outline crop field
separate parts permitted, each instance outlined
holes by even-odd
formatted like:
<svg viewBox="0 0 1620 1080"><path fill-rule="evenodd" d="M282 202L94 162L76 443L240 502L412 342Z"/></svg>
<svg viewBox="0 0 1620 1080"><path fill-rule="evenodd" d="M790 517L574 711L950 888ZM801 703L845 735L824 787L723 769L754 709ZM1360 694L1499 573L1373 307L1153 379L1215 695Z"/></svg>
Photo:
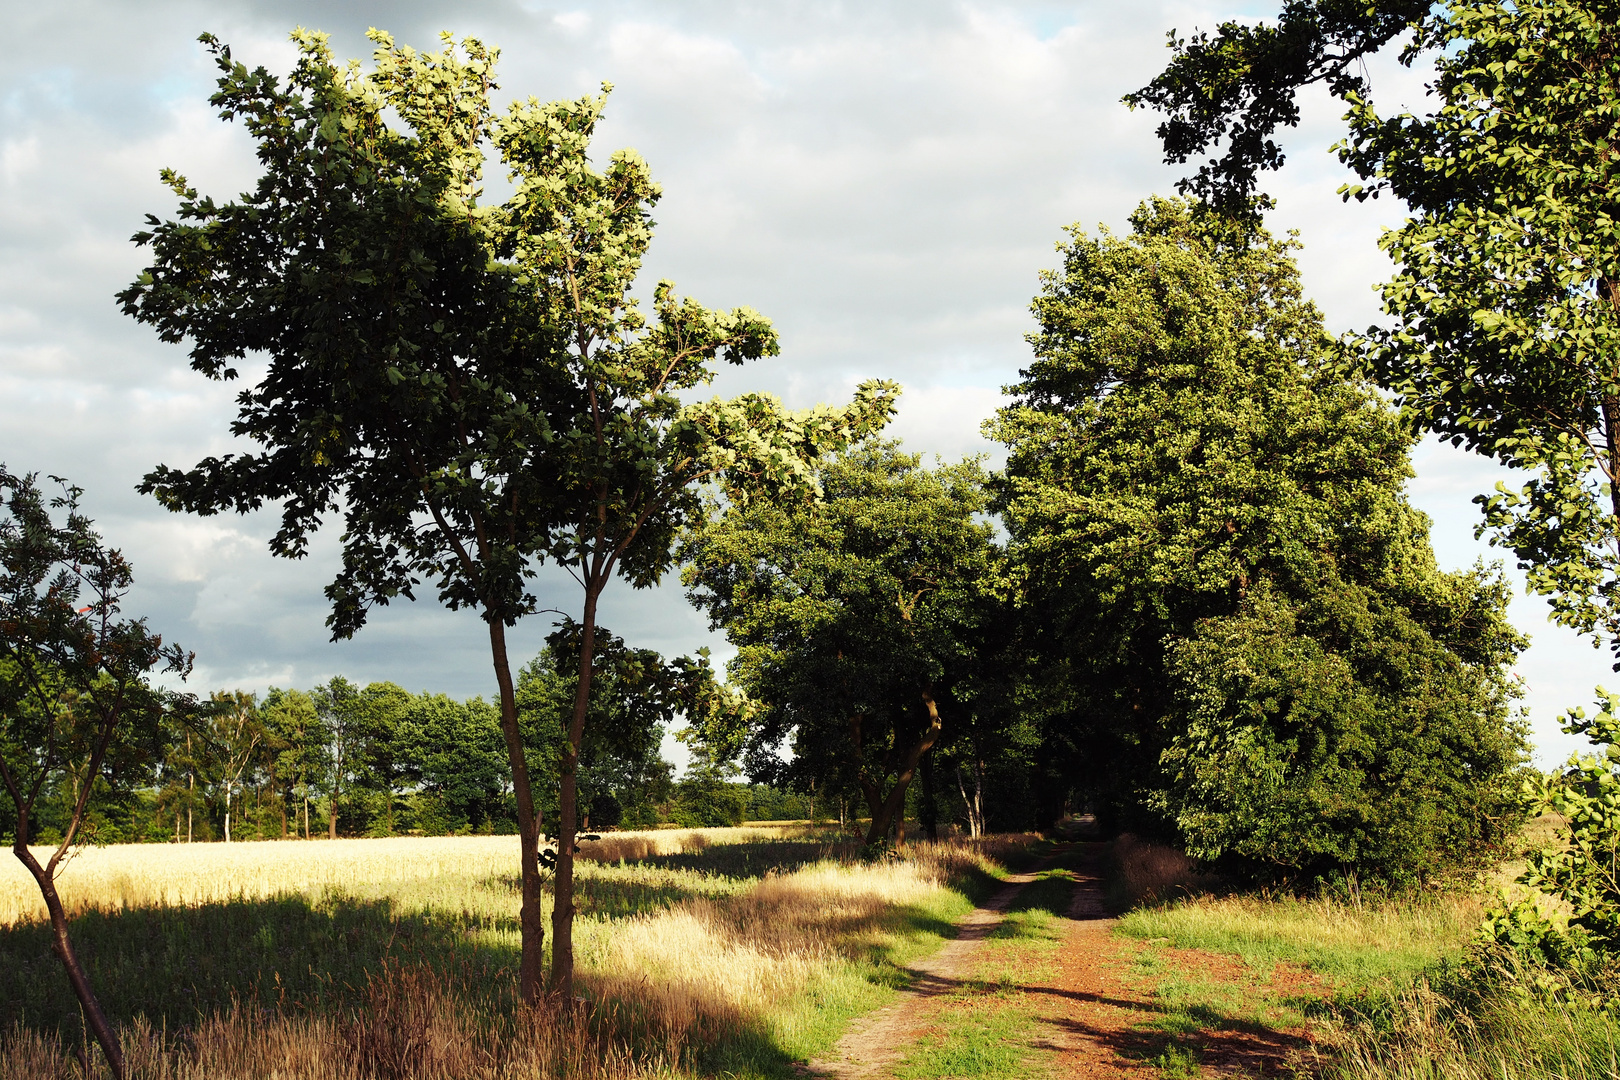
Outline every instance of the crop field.
<svg viewBox="0 0 1620 1080"><path fill-rule="evenodd" d="M1002 870L996 856L1016 855L1027 840L914 844L900 860L870 865L850 860L854 845L836 834L803 826L618 833L582 846L576 939L583 991L601 1007L526 1025L514 1000L518 937L517 840L508 836L104 847L81 851L62 875L62 893L73 911L72 937L111 1016L124 1026L136 1075L268 1075L267 1060L284 1078L371 1075L639 1075L692 1070L764 1076L792 1075L792 1063L825 1050L850 1016L873 1009L904 980L903 964L936 946ZM53 954L32 879L8 859L0 873L0 1023L8 1032L0 1072L8 1076L78 1075L70 1050L82 1037L77 1007Z"/></svg>

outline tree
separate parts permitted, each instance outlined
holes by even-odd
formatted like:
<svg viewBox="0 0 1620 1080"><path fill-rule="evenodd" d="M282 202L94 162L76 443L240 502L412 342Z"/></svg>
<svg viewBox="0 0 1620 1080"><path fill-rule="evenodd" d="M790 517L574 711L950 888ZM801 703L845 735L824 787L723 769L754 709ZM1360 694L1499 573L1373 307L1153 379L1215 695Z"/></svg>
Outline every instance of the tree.
<svg viewBox="0 0 1620 1080"><path fill-rule="evenodd" d="M1609 643L1620 661L1620 394L1620 249L1612 229L1620 175L1613 148L1620 133L1620 83L1612 63L1620 38L1613 4L1554 0L1519 3L1464 0L1444 6L1398 2L1287 4L1276 28L1223 26L1217 39L1177 43L1177 58L1151 86L1126 99L1171 113L1161 131L1169 161L1184 161L1227 131L1272 131L1301 84L1325 77L1349 107L1350 135L1338 152L1366 183L1342 188L1345 198L1367 199L1386 192L1405 201L1414 215L1380 242L1401 269L1381 291L1394 327L1374 328L1358 343L1377 376L1415 421L1457 444L1536 475L1528 484L1481 497L1486 528L1516 553L1530 588L1549 598L1557 620ZM1350 76L1356 59L1407 32L1402 63L1433 55L1437 109L1425 116L1379 116L1364 78ZM1280 165L1281 155L1234 133L1226 158L1187 183L1200 194L1229 204L1254 190L1256 170Z"/></svg>
<svg viewBox="0 0 1620 1080"><path fill-rule="evenodd" d="M244 775L255 760L265 734L259 720L254 694L239 691L214 693L204 713L206 728L205 733L224 806L224 838L227 843L232 839L231 827L232 801L236 792L241 788Z"/></svg>
<svg viewBox="0 0 1620 1080"><path fill-rule="evenodd" d="M1620 77L1613 60L1620 47L1620 13L1611 3L1506 3L1457 3L1422 29L1403 58L1435 52L1437 109L1428 116L1380 118L1368 99L1352 100L1351 136L1340 153L1370 184L1346 192L1362 199L1385 190L1406 202L1414 215L1379 241L1399 267L1381 293L1393 326L1372 329L1360 343L1381 381L1392 388L1409 416L1446 439L1533 475L1527 484L1476 499L1485 508L1485 527L1516 554L1530 589L1549 598L1555 620L1609 643L1620 669L1620 244L1614 221L1620 206Z"/></svg>
<svg viewBox="0 0 1620 1080"><path fill-rule="evenodd" d="M324 772L328 782L328 839L337 839L340 806L345 796L352 796L353 785L363 781L363 772L374 725L369 706L360 689L342 676L334 676L325 686L317 687L311 696L327 737L326 749L329 756Z"/></svg>
<svg viewBox="0 0 1620 1080"><path fill-rule="evenodd" d="M443 833L468 831L503 816L508 774L499 709L477 698L461 703L446 696L423 693L413 697L400 722L400 752L409 765L406 776L419 787L415 808L416 821L423 831Z"/></svg>
<svg viewBox="0 0 1620 1080"><path fill-rule="evenodd" d="M298 810L302 811L304 839L310 839L309 797L325 783L327 733L312 698L302 691L271 687L260 709L263 726L274 748L272 770L281 788L282 824L285 837L285 808L290 799L295 799L295 833Z"/></svg>
<svg viewBox="0 0 1620 1080"><path fill-rule="evenodd" d="M271 551L297 558L326 513L344 514L342 571L327 588L334 638L355 634L370 611L432 581L445 605L476 609L487 624L522 844L521 989L525 1001L540 994L543 933L538 852L540 829L517 717L505 630L537 606L528 584L544 558L568 568L583 589L581 675L562 767L551 989L571 995L576 761L588 707L597 600L615 574L647 587L667 571L674 534L701 510L695 487L715 482L734 494L809 491L809 461L885 421L894 390L867 383L850 407L791 412L769 396L686 403L719 359L736 364L777 353L775 331L753 310L709 311L659 283L650 321L629 293L651 236L650 209L660 194L640 156L622 150L599 172L586 155L606 98L518 103L497 119L489 102L497 53L473 39L421 54L374 30L374 70L336 65L322 35L295 31L300 60L287 83L232 61L228 47L205 35L223 73L212 101L226 119L243 118L265 171L254 191L224 205L200 196L179 175L164 173L182 208L135 239L154 248L154 264L119 297L125 310L171 342L191 341L191 366L212 379L236 379L235 360L254 351L268 360L263 382L243 392L233 432L259 444L261 451L207 459L188 472L159 466L141 486L172 509L207 514L280 503L284 514ZM479 204L485 151L492 143L514 180L515 193L498 207Z"/></svg>
<svg viewBox="0 0 1620 1080"><path fill-rule="evenodd" d="M871 816L867 843L881 842L903 808L906 793L923 757L935 744L991 621L986 583L994 557L991 527L979 519L987 504L982 471L974 460L929 471L891 442L870 441L826 463L819 472L825 498L815 503L734 506L717 522L696 533L685 548L687 595L739 649L731 676L756 704L752 769L756 780L774 781L780 773L859 786ZM792 763L781 763L773 747L791 737Z"/></svg>
<svg viewBox="0 0 1620 1080"><path fill-rule="evenodd" d="M193 657L149 632L143 619L119 620L120 606L132 583L132 569L117 551L106 547L78 506L82 490L57 479L63 494L47 498L32 475L16 476L0 466L0 731L0 776L15 811L12 850L35 880L47 908L54 948L115 1077L125 1076L121 1049L72 946L65 909L56 888L56 875L76 843L97 781L113 784L144 774L144 766L155 758L169 696L146 681L154 669L186 676ZM66 786L74 795L69 821L56 848L42 864L30 848L33 818L43 792ZM66 512L59 524L52 511Z"/></svg>
<svg viewBox="0 0 1620 1080"><path fill-rule="evenodd" d="M1097 763L1087 778L1094 796L1138 827L1168 829L1198 855L1284 876L1348 872L1394 878L1422 876L1491 846L1511 821L1523 735L1507 713L1513 690L1505 669L1524 642L1505 620L1506 586L1486 569L1441 573L1427 544L1428 521L1402 495L1412 437L1372 388L1340 371L1316 309L1303 298L1288 244L1175 200L1154 200L1134 213L1129 238L1071 232L1061 270L1043 274L1032 363L989 429L1010 448L1002 499L1020 589L1043 603L1077 746Z"/></svg>
<svg viewBox="0 0 1620 1080"><path fill-rule="evenodd" d="M593 808L641 804L666 775L668 767L659 753L664 732L677 716L689 711L714 682L706 651L695 658L679 657L667 661L655 650L634 648L604 627L596 630L590 712L578 753L576 769L579 798L597 826L611 825ZM578 692L579 658L583 635L579 624L567 618L547 640L546 648L519 675L517 698L530 758L539 773L555 784L560 780L569 724Z"/></svg>
<svg viewBox="0 0 1620 1080"><path fill-rule="evenodd" d="M1369 91L1363 60L1402 34L1425 24L1436 7L1427 0L1287 0L1275 24L1223 22L1213 38L1206 32L1181 39L1173 29L1168 35L1175 59L1149 85L1124 97L1130 107L1150 106L1168 115L1157 130L1168 163L1184 163L1225 139L1226 153L1208 160L1178 187L1227 213L1244 216L1270 201L1258 193L1258 172L1281 167L1286 158L1273 138L1279 128L1296 126L1300 116L1296 98L1302 87L1320 83L1341 100L1356 102Z"/></svg>
<svg viewBox="0 0 1620 1080"><path fill-rule="evenodd" d="M400 725L411 704L411 694L393 682L373 682L361 692L361 710L364 721L364 737L358 768L358 782L381 798L384 835L395 835L395 804L411 767L403 754Z"/></svg>

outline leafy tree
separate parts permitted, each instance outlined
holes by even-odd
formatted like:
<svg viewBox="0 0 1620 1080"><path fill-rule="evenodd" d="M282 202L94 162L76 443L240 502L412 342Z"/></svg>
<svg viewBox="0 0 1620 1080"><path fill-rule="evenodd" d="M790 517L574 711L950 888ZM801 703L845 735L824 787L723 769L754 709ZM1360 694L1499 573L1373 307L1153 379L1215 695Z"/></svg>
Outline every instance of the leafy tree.
<svg viewBox="0 0 1620 1080"><path fill-rule="evenodd" d="M626 806L641 807L667 781L668 767L659 753L664 732L677 716L691 712L692 704L708 694L715 680L705 650L695 658L679 657L667 661L654 650L633 648L605 628L597 628L593 661L591 708L578 756L576 772L581 804L590 808L594 825L609 825L594 808L599 801L611 817L615 803L621 816ZM518 684L518 702L531 760L548 780L559 780L567 745L567 731L577 694L581 626L567 619L547 640L546 649L521 671Z"/></svg>
<svg viewBox="0 0 1620 1080"><path fill-rule="evenodd" d="M323 772L327 779L328 811L328 838L337 839L340 809L346 797L351 798L356 784L363 784L366 761L373 738L374 722L369 702L360 689L342 676L334 676L327 684L316 688L311 695L327 739L325 748L328 756Z"/></svg>
<svg viewBox="0 0 1620 1080"><path fill-rule="evenodd" d="M1384 190L1407 202L1413 216L1379 241L1400 268L1381 293L1395 326L1373 329L1362 343L1381 381L1395 390L1404 409L1428 429L1534 477L1516 490L1499 483L1496 495L1480 497L1487 528L1517 555L1531 589L1549 598L1555 620L1609 643L1620 668L1620 246L1614 221L1620 196L1620 73L1614 68L1620 33L1614 4L1458 2L1424 25L1404 56L1435 52L1437 110L1426 116L1381 118L1367 99L1353 99L1350 139L1340 153L1370 185L1348 190L1361 199Z"/></svg>
<svg viewBox="0 0 1620 1080"><path fill-rule="evenodd" d="M213 693L203 713L205 724L204 735L211 760L210 778L217 788L223 807L224 840L229 843L232 839L231 822L234 796L243 788L244 776L255 762L264 734L259 718L255 696L242 691L222 692Z"/></svg>
<svg viewBox="0 0 1620 1080"><path fill-rule="evenodd" d="M419 787L416 815L419 827L428 832L462 832L502 818L509 776L498 708L477 698L461 703L443 695L415 694L399 723L400 754L409 764L407 776ZM432 801L424 807L421 795Z"/></svg>
<svg viewBox="0 0 1620 1080"><path fill-rule="evenodd" d="M1358 4L1323 1L1287 4L1276 26L1222 25L1218 36L1176 42L1177 58L1153 84L1127 99L1171 114L1160 130L1169 160L1183 161L1228 134L1228 155L1186 183L1201 195L1230 205L1254 190L1256 171L1282 163L1275 147L1256 138L1298 118L1292 103L1297 87L1324 78L1349 106L1350 135L1339 155L1367 183L1343 188L1347 199L1392 194L1411 207L1414 216L1380 241L1401 269L1382 293L1394 327L1374 328L1361 343L1380 381L1395 390L1408 415L1455 443L1535 475L1528 484L1481 498L1488 528L1517 555L1531 588L1548 597L1558 621L1609 642L1620 658L1620 381L1620 251L1612 228L1620 171L1612 148L1620 134L1620 83L1612 62L1620 41L1613 4L1556 0L1519 3L1463 0L1442 6L1399 1ZM1409 32L1402 63L1431 55L1438 75L1429 88L1439 107L1425 116L1380 116L1355 65L1361 56Z"/></svg>
<svg viewBox="0 0 1620 1080"><path fill-rule="evenodd" d="M1426 24L1437 6L1426 0L1286 0L1276 23L1222 23L1213 38L1206 32L1182 38L1172 29L1168 41L1176 56L1149 85L1124 97L1132 108L1147 106L1168 114L1157 130L1168 163L1183 163L1225 140L1225 154L1208 159L1194 175L1181 181L1179 189L1229 213L1245 215L1269 201L1257 192L1259 171L1279 168L1286 159L1273 137L1280 128L1298 125L1297 93L1305 86L1322 83L1337 98L1354 103L1370 91L1363 60L1403 33Z"/></svg>
<svg viewBox="0 0 1620 1080"><path fill-rule="evenodd" d="M286 835L285 807L291 802L294 807L295 833L299 809L302 813L304 839L310 839L309 809L311 797L325 782L327 763L326 747L328 736L313 699L306 693L296 690L281 690L272 686L261 706L260 713L268 744L273 751L270 770L280 788L282 834Z"/></svg>
<svg viewBox="0 0 1620 1080"><path fill-rule="evenodd" d="M154 667L183 676L190 672L192 657L149 632L143 619L119 620L120 606L132 583L132 569L117 551L107 548L78 507L81 490L61 480L62 494L50 498L40 491L34 475L16 476L0 465L0 779L12 804L12 849L39 887L52 928L52 944L115 1077L125 1076L121 1049L72 946L66 912L56 887L56 875L81 834L91 796L100 781L113 786L132 778L143 779L156 756L168 696L146 682ZM42 794L63 787L73 792L72 807L61 839L43 864L30 848L34 816ZM66 512L60 524L52 511Z"/></svg>
<svg viewBox="0 0 1620 1080"><path fill-rule="evenodd" d="M582 589L580 676L561 769L559 831L563 840L554 885L552 990L571 996L576 761L587 716L598 597L616 574L643 588L667 571L674 535L701 511L695 485L717 482L732 494L810 490L809 461L884 422L894 393L884 384L863 385L851 407L791 412L766 395L700 403L681 398L710 378L714 361L739 363L777 353L775 331L751 309L715 313L658 285L650 320L629 294L651 236L650 210L660 193L641 158L623 150L598 172L586 155L606 98L518 103L497 119L490 105L496 53L474 39L419 53L374 30L374 70L335 64L323 36L298 30L299 62L287 82L232 61L228 47L205 35L223 73L212 102L226 119L244 119L265 171L253 192L219 204L164 173L181 202L178 221L158 221L135 239L154 248L154 264L119 297L125 310L171 342L190 341L192 367L212 379L236 379L236 361L251 352L267 358L264 380L242 393L234 431L262 449L205 460L189 472L160 466L142 485L172 509L207 514L281 504L283 524L270 545L275 554L297 558L326 513L344 514L342 571L327 589L334 637L352 636L370 611L431 581L445 605L477 609L487 625L522 845L520 988L526 1001L540 993L543 931L538 853L540 829L518 718L504 631L537 606L527 582L548 557L573 572ZM481 205L480 172L492 143L515 184L502 205Z"/></svg>
<svg viewBox="0 0 1620 1080"><path fill-rule="evenodd" d="M393 682L373 682L361 692L361 710L364 721L364 739L358 764L357 781L361 787L376 794L382 802L383 835L395 835L395 809L410 770L410 765L403 753L400 726L411 704L411 694Z"/></svg>
<svg viewBox="0 0 1620 1080"><path fill-rule="evenodd" d="M1425 874L1488 847L1514 819L1512 790L1524 735L1509 719L1507 665L1524 643L1505 620L1506 586L1487 570L1441 573L1427 544L1428 521L1403 498L1412 436L1369 386L1343 377L1315 308L1304 300L1288 245L1177 201L1155 200L1135 212L1131 237L1071 235L1060 271L1043 274L1032 363L990 428L1010 449L1002 497L1021 589L1041 599L1061 656L1076 745L1102 765L1087 777L1094 793L1141 825L1173 828L1196 855L1229 858L1270 874L1369 873L1394 878Z"/></svg>
<svg viewBox="0 0 1620 1080"><path fill-rule="evenodd" d="M685 549L688 596L739 649L730 674L754 702L750 771L760 780L791 779L857 785L871 814L868 843L880 842L895 821L920 762L940 737L946 717L969 678L993 609L986 587L994 556L990 526L979 519L987 504L982 471L973 460L928 471L893 443L870 441L831 460L819 470L825 498L814 503L733 505L719 521L696 533ZM791 738L792 761L783 763L773 748Z"/></svg>

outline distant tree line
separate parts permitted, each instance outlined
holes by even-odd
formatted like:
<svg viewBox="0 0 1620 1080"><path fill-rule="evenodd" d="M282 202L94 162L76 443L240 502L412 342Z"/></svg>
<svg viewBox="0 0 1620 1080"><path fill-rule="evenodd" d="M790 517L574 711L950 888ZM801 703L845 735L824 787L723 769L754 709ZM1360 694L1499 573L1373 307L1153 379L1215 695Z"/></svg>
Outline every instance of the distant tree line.
<svg viewBox="0 0 1620 1080"><path fill-rule="evenodd" d="M360 686L339 675L310 690L272 688L262 696L239 691L217 692L189 707L167 709L140 770L124 770L116 789L100 778L80 831L91 842L187 842L516 832L515 805L496 706L481 697L462 700L427 691L412 693L389 681ZM701 766L682 781L659 752L663 731L679 718L683 697L713 679L705 656L668 662L651 650L628 650L616 636L599 629L597 721L581 756L579 789L591 829L636 828L668 823L696 826L736 825L745 820L806 819L814 812L810 799L791 791L736 781L729 772ZM541 777L543 819L555 821L557 742L572 692L567 629L518 676L517 692L527 751ZM66 781L46 789L33 812L31 833L39 842L56 843L67 829L77 791Z"/></svg>

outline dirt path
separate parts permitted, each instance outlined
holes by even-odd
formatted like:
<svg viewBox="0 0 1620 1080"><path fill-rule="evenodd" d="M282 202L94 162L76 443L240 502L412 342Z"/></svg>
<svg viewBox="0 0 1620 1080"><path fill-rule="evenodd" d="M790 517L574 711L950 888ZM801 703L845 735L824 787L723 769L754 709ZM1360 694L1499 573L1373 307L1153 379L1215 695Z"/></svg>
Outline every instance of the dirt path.
<svg viewBox="0 0 1620 1080"><path fill-rule="evenodd" d="M1054 963L1017 987L1030 1018L1016 1039L1046 1071L1058 1076L1118 1080L1197 1072L1207 1076L1268 1076L1288 1073L1290 1059L1311 1053L1308 1033L1299 1028L1280 1030L1243 1016L1209 1017L1180 1028L1158 992L1162 975L1220 988L1240 1000L1258 1000L1277 993L1310 994L1322 989L1301 972L1256 972L1230 957L1191 950L1152 947L1114 936L1115 921L1106 911L1098 865L1101 845L1074 844L1060 861L1069 865L1076 884ZM917 981L896 1002L856 1022L829 1057L809 1063L811 1074L838 1079L886 1076L923 1037L941 1032L942 1013L976 975L982 944L1035 873L1013 875L1007 886L960 924L961 935L913 970Z"/></svg>
<svg viewBox="0 0 1620 1080"><path fill-rule="evenodd" d="M1111 1078L1161 1075L1166 1072L1197 1072L1203 1075L1252 1077L1291 1074L1291 1062L1313 1051L1308 1030L1296 1027L1279 1030L1238 1011L1224 1019L1207 1013L1199 1023L1181 1031L1157 991L1159 980L1136 965L1146 946L1113 936L1115 921L1106 914L1095 848L1078 863L1078 884L1069 916L1073 923L1061 949L1057 975L1048 986L1025 985L1022 991L1038 1003L1037 1031L1030 1045L1054 1054L1057 1074L1064 1077ZM1279 967L1259 973L1233 957L1189 949L1162 948L1153 959L1154 965L1181 980L1220 988L1251 1006L1273 995L1313 996L1327 989L1307 974Z"/></svg>
<svg viewBox="0 0 1620 1080"><path fill-rule="evenodd" d="M1009 875L1006 885L982 907L976 909L958 923L958 935L932 956L911 967L915 982L894 1003L856 1021L828 1057L809 1062L810 1074L842 1080L883 1075L928 1024L935 1000L960 988L972 970L978 946L998 924L1021 889L1035 879L1035 872Z"/></svg>

